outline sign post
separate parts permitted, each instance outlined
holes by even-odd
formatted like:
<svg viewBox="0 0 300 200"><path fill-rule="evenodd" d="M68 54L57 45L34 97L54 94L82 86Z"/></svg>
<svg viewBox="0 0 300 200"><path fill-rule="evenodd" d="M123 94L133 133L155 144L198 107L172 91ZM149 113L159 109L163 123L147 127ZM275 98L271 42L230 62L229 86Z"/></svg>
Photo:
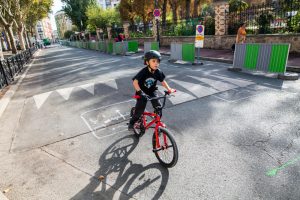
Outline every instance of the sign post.
<svg viewBox="0 0 300 200"><path fill-rule="evenodd" d="M197 63L194 64L198 64L203 65L202 61L201 63L200 60L200 48L203 48L204 36L204 26L202 25L197 25L196 28L195 46L196 49L197 47Z"/></svg>
<svg viewBox="0 0 300 200"><path fill-rule="evenodd" d="M158 25L161 13L159 9L154 9L153 14L155 18L156 22L157 29L156 27L157 31L157 42L159 43L159 47L160 45L159 30L159 23ZM156 4L155 6L157 7L157 1L158 0L156 0L155 4Z"/></svg>

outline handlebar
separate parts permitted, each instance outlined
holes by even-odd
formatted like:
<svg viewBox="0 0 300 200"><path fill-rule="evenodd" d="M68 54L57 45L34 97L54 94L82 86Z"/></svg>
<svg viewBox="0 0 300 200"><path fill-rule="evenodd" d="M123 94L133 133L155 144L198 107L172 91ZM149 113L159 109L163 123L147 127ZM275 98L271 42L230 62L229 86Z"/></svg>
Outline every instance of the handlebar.
<svg viewBox="0 0 300 200"><path fill-rule="evenodd" d="M163 101L162 107L161 105L161 109L165 106L166 98L168 95L171 95L171 92L167 91L164 91L164 96L153 97L151 98L150 96L146 95L147 101L152 101L150 100L159 99L157 100L161 99L165 99ZM137 99L142 98L138 95L134 95L133 98ZM174 90L174 94L176 91L177 90Z"/></svg>

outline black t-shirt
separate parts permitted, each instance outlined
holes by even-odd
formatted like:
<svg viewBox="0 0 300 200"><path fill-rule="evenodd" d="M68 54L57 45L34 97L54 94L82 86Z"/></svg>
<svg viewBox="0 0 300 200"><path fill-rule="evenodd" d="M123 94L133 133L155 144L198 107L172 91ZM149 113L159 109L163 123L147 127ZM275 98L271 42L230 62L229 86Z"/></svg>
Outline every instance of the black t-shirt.
<svg viewBox="0 0 300 200"><path fill-rule="evenodd" d="M144 68L138 72L138 74L134 76L132 80L138 80L139 87L140 87L142 91L149 95L154 92L157 88L156 85L158 79L161 82L163 82L165 78L165 76L163 72L159 69L155 70L155 71L152 75L151 71L150 73L148 67L146 67Z"/></svg>

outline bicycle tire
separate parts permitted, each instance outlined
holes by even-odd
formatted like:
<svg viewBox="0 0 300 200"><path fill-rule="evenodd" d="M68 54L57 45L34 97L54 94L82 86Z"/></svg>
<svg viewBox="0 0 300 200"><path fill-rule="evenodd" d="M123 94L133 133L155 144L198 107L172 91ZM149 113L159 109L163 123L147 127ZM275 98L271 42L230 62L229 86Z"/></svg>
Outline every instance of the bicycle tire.
<svg viewBox="0 0 300 200"><path fill-rule="evenodd" d="M160 142L160 146L163 146L164 148L157 149L156 144L156 137L154 132L152 139L153 151L156 157L161 164L165 167L170 168L175 166L178 160L178 150L177 145L174 138L170 132L167 129L160 127L158 131L159 140ZM165 161L163 157L165 154L166 156L167 151L170 153L172 154L172 159L171 157L170 161ZM164 140L163 137L164 133L166 135L168 144L166 145L169 147L165 148L163 144ZM173 152L169 152L170 151L172 146Z"/></svg>

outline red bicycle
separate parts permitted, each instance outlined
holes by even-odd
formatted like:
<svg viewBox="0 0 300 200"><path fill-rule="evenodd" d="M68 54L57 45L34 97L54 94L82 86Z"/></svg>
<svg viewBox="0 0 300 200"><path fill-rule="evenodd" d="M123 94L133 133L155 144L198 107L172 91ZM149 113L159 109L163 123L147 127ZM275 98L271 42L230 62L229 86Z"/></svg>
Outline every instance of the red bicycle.
<svg viewBox="0 0 300 200"><path fill-rule="evenodd" d="M154 128L155 130L153 134L152 141L153 151L156 157L159 161L164 167L170 168L176 165L178 158L178 149L174 138L170 132L166 129L166 125L161 121L162 111L165 105L167 95L171 94L165 90L165 96L155 97L151 98L147 97L147 100L150 101L154 99L163 99L163 103L161 107L160 106L155 108L153 113L149 112L144 112L137 122L135 122L134 127L134 134L138 137L142 136L146 131L146 130L150 128ZM135 111L135 107L133 107L130 113L130 117L132 117ZM150 117L152 120L147 124L147 117ZM138 99L140 96L135 95L134 98ZM151 126L155 124L155 127Z"/></svg>

